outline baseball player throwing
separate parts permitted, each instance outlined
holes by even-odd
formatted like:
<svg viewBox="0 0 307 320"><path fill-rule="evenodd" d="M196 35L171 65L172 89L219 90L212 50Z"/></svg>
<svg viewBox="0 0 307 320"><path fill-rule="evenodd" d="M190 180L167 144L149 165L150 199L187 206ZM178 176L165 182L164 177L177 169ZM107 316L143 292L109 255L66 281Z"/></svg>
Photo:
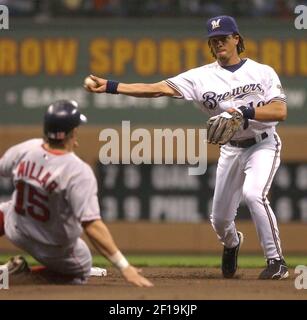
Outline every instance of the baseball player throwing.
<svg viewBox="0 0 307 320"><path fill-rule="evenodd" d="M244 123L235 133L229 141L221 146L216 176L216 181L211 218L212 225L224 247L222 261L222 267L223 277L232 278L236 272L238 252L243 240L243 234L237 230L234 221L240 201L245 200L253 219L267 262L267 267L259 274L259 279L283 279L288 277L289 273L283 257L277 223L267 197L272 181L280 162L281 141L275 130L277 123L286 119L287 111L285 96L278 76L270 66L261 64L249 59L241 59L240 55L244 50L244 42L234 18L227 16L218 16L208 20L207 24L208 34L208 45L216 61L212 63L190 70L161 82L148 84L140 83L127 84L91 76L93 84L88 83L84 85L88 91L98 93L124 94L139 97L154 97L167 96L184 99L196 102L202 110L206 111L213 120L217 117L231 118L233 113L240 114ZM219 140L213 139L218 144Z"/></svg>
<svg viewBox="0 0 307 320"><path fill-rule="evenodd" d="M18 247L27 252L50 270L70 283L77 284L85 283L90 273L92 265L92 259L90 251L86 244L80 237L83 229L97 250L108 259L119 269L126 280L134 285L148 287L152 286L151 282L139 274L138 270L130 264L117 247L108 229L101 219L97 196L97 183L91 168L72 152L77 145L77 136L78 126L86 121L86 117L79 112L76 101L60 100L49 106L44 118L44 131L45 139L34 139L26 141L10 148L0 160L0 172L2 176L13 177L15 189L11 201L0 205L0 235L4 234Z"/></svg>

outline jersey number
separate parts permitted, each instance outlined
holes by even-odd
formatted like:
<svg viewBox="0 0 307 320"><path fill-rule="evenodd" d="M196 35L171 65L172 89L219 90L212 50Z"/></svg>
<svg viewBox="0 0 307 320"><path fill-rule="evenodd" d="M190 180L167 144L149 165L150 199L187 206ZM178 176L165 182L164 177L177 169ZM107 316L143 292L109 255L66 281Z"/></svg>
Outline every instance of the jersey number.
<svg viewBox="0 0 307 320"><path fill-rule="evenodd" d="M21 215L25 215L26 213L35 219L44 222L49 220L50 214L47 203L48 203L48 196L45 195L36 190L36 188L30 185L26 184L22 181L18 181L16 185L16 193L17 191L15 209L16 213ZM26 202L27 206L24 205L25 194L26 189L28 189L27 198L28 198ZM36 209L40 209L40 213L37 213Z"/></svg>

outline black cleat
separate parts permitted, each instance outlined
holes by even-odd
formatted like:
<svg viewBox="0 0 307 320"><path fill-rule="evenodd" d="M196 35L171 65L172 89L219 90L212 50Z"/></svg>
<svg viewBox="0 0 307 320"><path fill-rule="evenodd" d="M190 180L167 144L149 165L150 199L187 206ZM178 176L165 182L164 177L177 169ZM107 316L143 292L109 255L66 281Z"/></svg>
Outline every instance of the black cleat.
<svg viewBox="0 0 307 320"><path fill-rule="evenodd" d="M23 257L19 255L11 258L9 260L4 266L6 266L10 275L16 275L22 273L30 273L30 269L27 262L24 257Z"/></svg>
<svg viewBox="0 0 307 320"><path fill-rule="evenodd" d="M239 238L239 243L236 247L232 248L227 248L224 246L223 254L222 259L222 271L224 278L232 278L234 275L237 269L237 263L238 253L241 246L244 238L242 233L238 231L237 233Z"/></svg>
<svg viewBox="0 0 307 320"><path fill-rule="evenodd" d="M275 259L268 259L267 262L267 267L260 273L259 278L261 280L280 280L285 279L289 277L288 267L283 259L279 260Z"/></svg>

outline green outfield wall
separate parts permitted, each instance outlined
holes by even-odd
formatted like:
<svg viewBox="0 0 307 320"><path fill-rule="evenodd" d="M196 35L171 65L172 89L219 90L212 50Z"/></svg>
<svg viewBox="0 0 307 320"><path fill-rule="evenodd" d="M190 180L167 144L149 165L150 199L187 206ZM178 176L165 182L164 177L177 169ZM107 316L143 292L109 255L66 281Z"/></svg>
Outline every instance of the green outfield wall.
<svg viewBox="0 0 307 320"><path fill-rule="evenodd" d="M29 20L10 21L10 30L0 30L0 124L36 124L40 122L45 106L56 99L63 98L76 99L86 111L92 124L119 124L123 120L130 120L135 124L202 124L206 118L192 103L170 98L150 99L143 99L121 96L88 94L82 87L83 78L90 73L123 81L151 82L167 78L189 69L213 61L205 37L205 21L201 19L102 19L69 21L53 20L53 23L35 24ZM294 21L251 20L239 22L241 32L245 39L246 49L245 55L258 61L272 66L279 74L288 97L289 117L283 125L304 125L307 121L307 30L295 30Z"/></svg>

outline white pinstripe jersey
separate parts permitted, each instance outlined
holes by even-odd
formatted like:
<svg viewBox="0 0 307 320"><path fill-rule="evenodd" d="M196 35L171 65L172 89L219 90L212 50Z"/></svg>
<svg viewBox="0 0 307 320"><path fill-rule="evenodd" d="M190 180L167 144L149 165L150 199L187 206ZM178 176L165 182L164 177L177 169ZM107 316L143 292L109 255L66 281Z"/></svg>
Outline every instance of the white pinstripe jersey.
<svg viewBox="0 0 307 320"><path fill-rule="evenodd" d="M219 65L217 61L185 72L166 80L166 82L181 94L175 98L182 98L196 102L202 110L207 112L210 117L217 115L229 108L239 107L243 105L249 105L255 108L275 100L285 101L286 97L283 91L278 75L270 66L258 63L250 59L246 59L246 62L238 69L234 72L227 70ZM278 122L262 122L254 120L249 120L249 125L247 129L238 131L232 139L243 139L253 137L268 128L274 129Z"/></svg>
<svg viewBox="0 0 307 320"><path fill-rule="evenodd" d="M75 241L82 233L81 222L100 219L100 212L97 195L97 182L92 170L89 166L72 152L61 154L52 153L44 149L42 139L32 139L12 147L8 150L0 160L0 172L1 176L13 177L15 188L12 199L12 204L10 210L16 227L27 237L49 245L67 245Z"/></svg>

